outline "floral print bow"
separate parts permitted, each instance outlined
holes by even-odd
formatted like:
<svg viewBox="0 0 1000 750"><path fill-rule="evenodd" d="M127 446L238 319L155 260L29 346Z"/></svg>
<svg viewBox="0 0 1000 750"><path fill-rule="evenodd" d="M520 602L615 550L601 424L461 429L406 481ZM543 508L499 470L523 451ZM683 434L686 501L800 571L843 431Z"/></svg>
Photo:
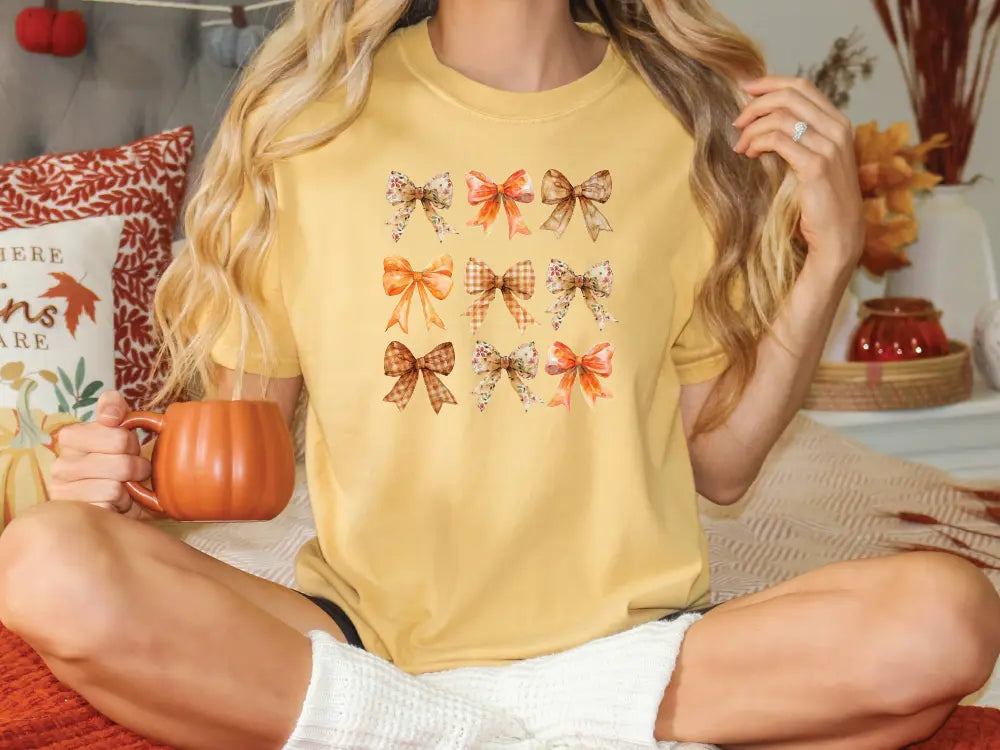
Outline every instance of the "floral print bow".
<svg viewBox="0 0 1000 750"><path fill-rule="evenodd" d="M612 231L610 224L593 203L605 203L611 196L612 186L611 173L607 170L599 171L579 185L573 186L559 170L549 169L543 177L541 193L543 203L556 206L541 228L555 232L557 238L561 238L568 225L574 209L575 201L579 201L587 229L593 241L596 241L600 231Z"/></svg>
<svg viewBox="0 0 1000 750"><path fill-rule="evenodd" d="M530 260L521 261L510 267L502 276L498 276L481 260L470 258L466 265L465 274L465 286L468 294L481 294L463 315L471 318L470 325L474 334L484 320L487 311L498 290L502 293L506 305L522 334L528 325L536 322L532 315L520 305L516 298L528 299L533 295L535 282L534 270Z"/></svg>
<svg viewBox="0 0 1000 750"><path fill-rule="evenodd" d="M425 214L437 234L439 241L443 242L445 234L456 233L454 229L438 214L436 210L450 208L453 201L454 186L449 173L445 171L434 176L421 187L417 187L404 172L391 171L387 181L386 197L391 206L400 206L386 223L392 227L391 233L394 241L398 242L402 235L419 200Z"/></svg>
<svg viewBox="0 0 1000 750"><path fill-rule="evenodd" d="M614 353L614 346L607 342L598 344L582 356L578 357L571 349L561 342L556 341L549 350L546 372L551 375L562 375L556 392L547 406L565 405L569 410L572 389L577 373L579 373L581 386L585 398L592 407L598 398L609 398L613 395L603 389L597 377L608 378L612 371L611 359Z"/></svg>
<svg viewBox="0 0 1000 750"><path fill-rule="evenodd" d="M399 378L390 391L382 400L395 404L400 411L406 408L415 389L419 374L422 373L432 408L438 414L444 403L457 404L453 395L440 379L437 374L447 375L452 372L455 362L454 346L450 342L439 345L422 357L416 358L405 345L397 341L393 341L388 345L384 357L384 375Z"/></svg>
<svg viewBox="0 0 1000 750"><path fill-rule="evenodd" d="M484 411L503 372L507 372L512 386L522 401L525 411L534 403L545 403L542 399L533 394L524 381L536 377L539 357L535 342L530 342L519 346L508 356L501 356L493 346L482 341L477 341L473 352L472 365L474 373L484 375L472 393L477 396L477 405L480 411Z"/></svg>
<svg viewBox="0 0 1000 750"><path fill-rule="evenodd" d="M468 202L473 206L482 204L476 218L467 223L472 226L482 226L484 231L488 231L498 214L502 203L508 219L509 240L517 234L531 235L516 203L531 203L535 197L532 187L531 179L525 170L521 169L511 175L499 186L483 173L476 171L470 171L464 176L468 187Z"/></svg>
<svg viewBox="0 0 1000 750"><path fill-rule="evenodd" d="M443 329L445 325L433 308L428 293L439 300L445 299L452 289L453 260L449 255L441 255L420 271L414 271L407 260L399 256L391 256L384 259L383 288L388 296L403 295L395 307L387 324L386 331L397 322L404 333L408 333L408 320L410 307L414 291L418 289L427 329L429 330L432 323Z"/></svg>
<svg viewBox="0 0 1000 750"><path fill-rule="evenodd" d="M556 300L545 312L554 313L552 320L553 329L558 330L578 289L598 324L599 329L603 330L606 322L619 322L604 307L600 300L610 296L613 285L613 273L609 260L593 265L585 274L577 275L564 261L552 259L548 267L546 285L547 290L556 295Z"/></svg>

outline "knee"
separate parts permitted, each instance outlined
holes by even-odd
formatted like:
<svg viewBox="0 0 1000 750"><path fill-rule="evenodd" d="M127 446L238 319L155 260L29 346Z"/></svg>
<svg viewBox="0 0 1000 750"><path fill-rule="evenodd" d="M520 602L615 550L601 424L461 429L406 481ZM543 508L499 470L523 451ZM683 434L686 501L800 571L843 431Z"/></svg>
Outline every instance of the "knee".
<svg viewBox="0 0 1000 750"><path fill-rule="evenodd" d="M107 524L110 513L71 502L52 502L29 511L12 521L0 537L0 621L44 654L65 660L82 659L102 648L111 635L114 620L113 593L116 566L113 542Z"/></svg>
<svg viewBox="0 0 1000 750"><path fill-rule="evenodd" d="M956 557L941 553L912 553L880 561L881 569L863 598L865 624L859 637L864 641L863 682L871 691L869 697L879 709L893 715L913 715L932 707L958 700L979 688L989 679L1000 652L1000 597L986 576L974 566Z"/></svg>

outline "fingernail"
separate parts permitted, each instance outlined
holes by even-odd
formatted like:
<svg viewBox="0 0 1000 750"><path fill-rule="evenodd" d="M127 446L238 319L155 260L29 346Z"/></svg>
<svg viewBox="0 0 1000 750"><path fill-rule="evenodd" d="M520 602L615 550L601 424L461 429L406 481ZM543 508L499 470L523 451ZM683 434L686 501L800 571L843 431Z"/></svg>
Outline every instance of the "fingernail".
<svg viewBox="0 0 1000 750"><path fill-rule="evenodd" d="M104 413L107 416L116 419L120 419L124 416L123 412L116 408L113 407L105 409Z"/></svg>

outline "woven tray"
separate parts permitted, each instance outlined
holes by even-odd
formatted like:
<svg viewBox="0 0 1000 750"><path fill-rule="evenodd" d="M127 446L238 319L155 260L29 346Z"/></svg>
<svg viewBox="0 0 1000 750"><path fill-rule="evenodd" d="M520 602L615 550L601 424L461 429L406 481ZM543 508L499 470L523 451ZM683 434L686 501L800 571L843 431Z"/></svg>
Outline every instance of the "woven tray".
<svg viewBox="0 0 1000 750"><path fill-rule="evenodd" d="M929 359L883 363L821 362L804 405L806 409L826 411L871 411L926 408L964 401L971 397L973 386L973 371L971 353L968 345L952 340L950 355Z"/></svg>

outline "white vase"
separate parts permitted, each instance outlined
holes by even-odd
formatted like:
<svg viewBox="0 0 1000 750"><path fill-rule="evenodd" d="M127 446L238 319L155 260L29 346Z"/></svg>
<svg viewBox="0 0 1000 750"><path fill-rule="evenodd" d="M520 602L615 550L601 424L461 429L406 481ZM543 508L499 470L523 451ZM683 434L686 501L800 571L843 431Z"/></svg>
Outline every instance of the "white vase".
<svg viewBox="0 0 1000 750"><path fill-rule="evenodd" d="M919 235L918 241L906 249L913 266L890 273L885 295L895 297L917 297L931 300L943 313L942 323L949 337L967 342L971 341L976 315L985 304L999 297L989 236L981 214L966 201L967 186L944 186L936 188L932 194L918 199L916 213Z"/></svg>
<svg viewBox="0 0 1000 750"><path fill-rule="evenodd" d="M1000 391L1000 301L994 301L983 308L976 318L973 345L973 349L977 365L992 388Z"/></svg>

